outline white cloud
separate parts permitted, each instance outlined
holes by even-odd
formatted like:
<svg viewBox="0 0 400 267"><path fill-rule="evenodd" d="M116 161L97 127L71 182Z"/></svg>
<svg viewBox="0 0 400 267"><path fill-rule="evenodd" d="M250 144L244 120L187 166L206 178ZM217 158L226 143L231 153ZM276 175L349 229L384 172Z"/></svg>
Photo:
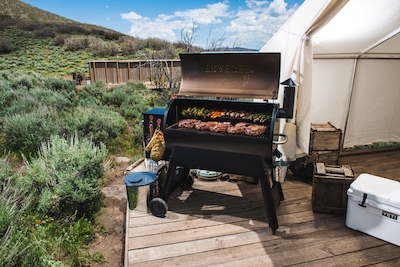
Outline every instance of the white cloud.
<svg viewBox="0 0 400 267"><path fill-rule="evenodd" d="M220 2L213 4L209 4L202 8L175 11L173 14L160 14L155 18L151 18L145 17L133 11L120 14L121 18L128 21L132 24L130 29L129 34L136 37L143 38L155 37L173 42L179 41L180 37L180 33L183 28L191 28L194 21L198 27L195 45L197 45L205 47L206 42L225 36L226 45L230 46L235 42L250 48L260 48L279 28L294 12L297 6L288 9L287 3L283 0L264 1L260 0L245 0L246 5L237 10L230 10L229 1Z"/></svg>
<svg viewBox="0 0 400 267"><path fill-rule="evenodd" d="M178 11L174 13L175 15L183 20L190 21L194 20L199 24L207 25L211 24L215 24L222 23L222 18L229 17L229 14L227 13L229 6L224 3L218 3L214 4L210 4L206 5L206 8L202 8L194 9L183 11Z"/></svg>
<svg viewBox="0 0 400 267"><path fill-rule="evenodd" d="M266 1L246 0L247 8L249 9L243 9L236 12L235 18L231 20L229 26L225 27L227 32L233 35L230 39L232 40L236 40L237 43L242 44L246 47L255 48L261 47L279 28L293 13L297 7L287 9L287 3L283 0Z"/></svg>
<svg viewBox="0 0 400 267"><path fill-rule="evenodd" d="M127 20L131 22L136 22L134 21L141 20L142 18L142 16L132 11L128 13L122 13L119 15L123 18L121 19Z"/></svg>
<svg viewBox="0 0 400 267"><path fill-rule="evenodd" d="M183 11L176 11L173 15L159 14L156 19L150 20L152 19L140 15L133 11L120 14L121 18L132 23L132 25L129 34L136 37L144 38L155 37L172 41L178 41L177 35L180 34L181 29L186 27L190 28L193 21L198 24L206 25L222 23L222 18L230 16L227 12L229 6L223 3L207 4L205 8L192 9Z"/></svg>

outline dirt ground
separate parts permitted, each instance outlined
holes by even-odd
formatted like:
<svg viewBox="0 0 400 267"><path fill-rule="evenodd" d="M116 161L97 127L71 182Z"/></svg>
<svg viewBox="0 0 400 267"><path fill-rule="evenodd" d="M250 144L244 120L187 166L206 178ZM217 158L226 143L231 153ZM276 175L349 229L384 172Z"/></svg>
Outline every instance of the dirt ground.
<svg viewBox="0 0 400 267"><path fill-rule="evenodd" d="M98 233L89 251L93 254L100 251L106 261L100 264L94 264L91 266L100 267L120 267L124 266L125 228L127 201L125 185L124 183L125 171L128 167L133 166L138 163L133 164L129 158L119 157L114 159L113 165L106 174L108 181L106 185L101 189L105 197L104 201L105 205L98 219L100 225L103 225L105 229L99 235Z"/></svg>

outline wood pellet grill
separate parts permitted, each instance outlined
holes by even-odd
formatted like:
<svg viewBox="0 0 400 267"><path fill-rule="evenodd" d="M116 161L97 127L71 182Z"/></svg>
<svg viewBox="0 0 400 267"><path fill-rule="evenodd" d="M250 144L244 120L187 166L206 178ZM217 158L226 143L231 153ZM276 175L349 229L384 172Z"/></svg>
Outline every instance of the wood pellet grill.
<svg viewBox="0 0 400 267"><path fill-rule="evenodd" d="M201 54L181 54L182 78L179 97L171 101L164 114L163 125L164 135L167 147L170 154L168 171L160 186L159 197L149 200L149 208L155 216L163 217L168 209L166 203L171 192L181 183L191 185L189 169L201 169L254 177L259 178L269 225L274 233L278 226L276 211L278 204L284 199L281 184L272 179L273 160L280 157L280 153L277 149L277 145L286 142L286 136L279 133L279 118L289 118L293 116L293 108L294 88L285 93L285 100L282 108L277 104L261 101L256 101L252 99L276 99L278 95L280 72L280 53L203 53ZM234 125L239 122L264 126L266 130L262 135L251 135L239 133L215 132L178 127L178 122L188 119L207 121L222 122Z"/></svg>

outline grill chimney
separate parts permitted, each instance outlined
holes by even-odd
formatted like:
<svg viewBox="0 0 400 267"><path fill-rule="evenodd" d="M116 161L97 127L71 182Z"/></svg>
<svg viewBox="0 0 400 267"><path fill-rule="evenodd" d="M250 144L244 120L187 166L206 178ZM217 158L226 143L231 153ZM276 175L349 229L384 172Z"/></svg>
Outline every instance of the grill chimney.
<svg viewBox="0 0 400 267"><path fill-rule="evenodd" d="M279 109L278 113L278 117L281 118L293 118L294 107L295 89L298 86L296 82L295 82L290 78L279 84L285 85L284 90L284 96L283 107Z"/></svg>

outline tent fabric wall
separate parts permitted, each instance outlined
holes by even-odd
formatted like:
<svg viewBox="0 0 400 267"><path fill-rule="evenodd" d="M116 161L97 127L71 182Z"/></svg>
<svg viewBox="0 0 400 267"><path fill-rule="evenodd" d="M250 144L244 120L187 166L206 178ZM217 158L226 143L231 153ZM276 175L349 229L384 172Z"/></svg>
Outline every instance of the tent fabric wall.
<svg viewBox="0 0 400 267"><path fill-rule="evenodd" d="M400 58L400 0L306 0L293 15L260 51L282 53L282 77L289 75L299 84L296 115L294 122L297 126L296 137L297 147L303 152L308 153L310 123L332 122L344 131L344 146L348 147L376 142L400 141L400 84L399 80Z"/></svg>
<svg viewBox="0 0 400 267"><path fill-rule="evenodd" d="M299 150L292 149L291 151L297 151L293 155L284 155L285 159L290 159L302 152L308 153L311 119L310 121L312 85L312 66L313 44L312 35L306 35L311 32L315 33L333 17L348 0L306 0L292 16L268 42L260 51L263 52L282 52L281 76L285 79L290 78L296 81L299 86L298 88L296 109L294 122L296 123L296 144ZM283 97L280 90L278 97L278 101L282 101Z"/></svg>
<svg viewBox="0 0 400 267"><path fill-rule="evenodd" d="M314 88L312 96L312 108L311 121L317 123L334 122L335 126L341 129L344 129L346 123L346 119L350 103L351 91L354 63L354 59L343 59L339 60L335 59L314 59L313 64L313 80Z"/></svg>
<svg viewBox="0 0 400 267"><path fill-rule="evenodd" d="M358 63L356 72L352 99L347 126L344 146L360 145L378 142L399 141L400 129L399 111L400 103L399 97L400 95L400 65L398 60L376 59L361 59Z"/></svg>

